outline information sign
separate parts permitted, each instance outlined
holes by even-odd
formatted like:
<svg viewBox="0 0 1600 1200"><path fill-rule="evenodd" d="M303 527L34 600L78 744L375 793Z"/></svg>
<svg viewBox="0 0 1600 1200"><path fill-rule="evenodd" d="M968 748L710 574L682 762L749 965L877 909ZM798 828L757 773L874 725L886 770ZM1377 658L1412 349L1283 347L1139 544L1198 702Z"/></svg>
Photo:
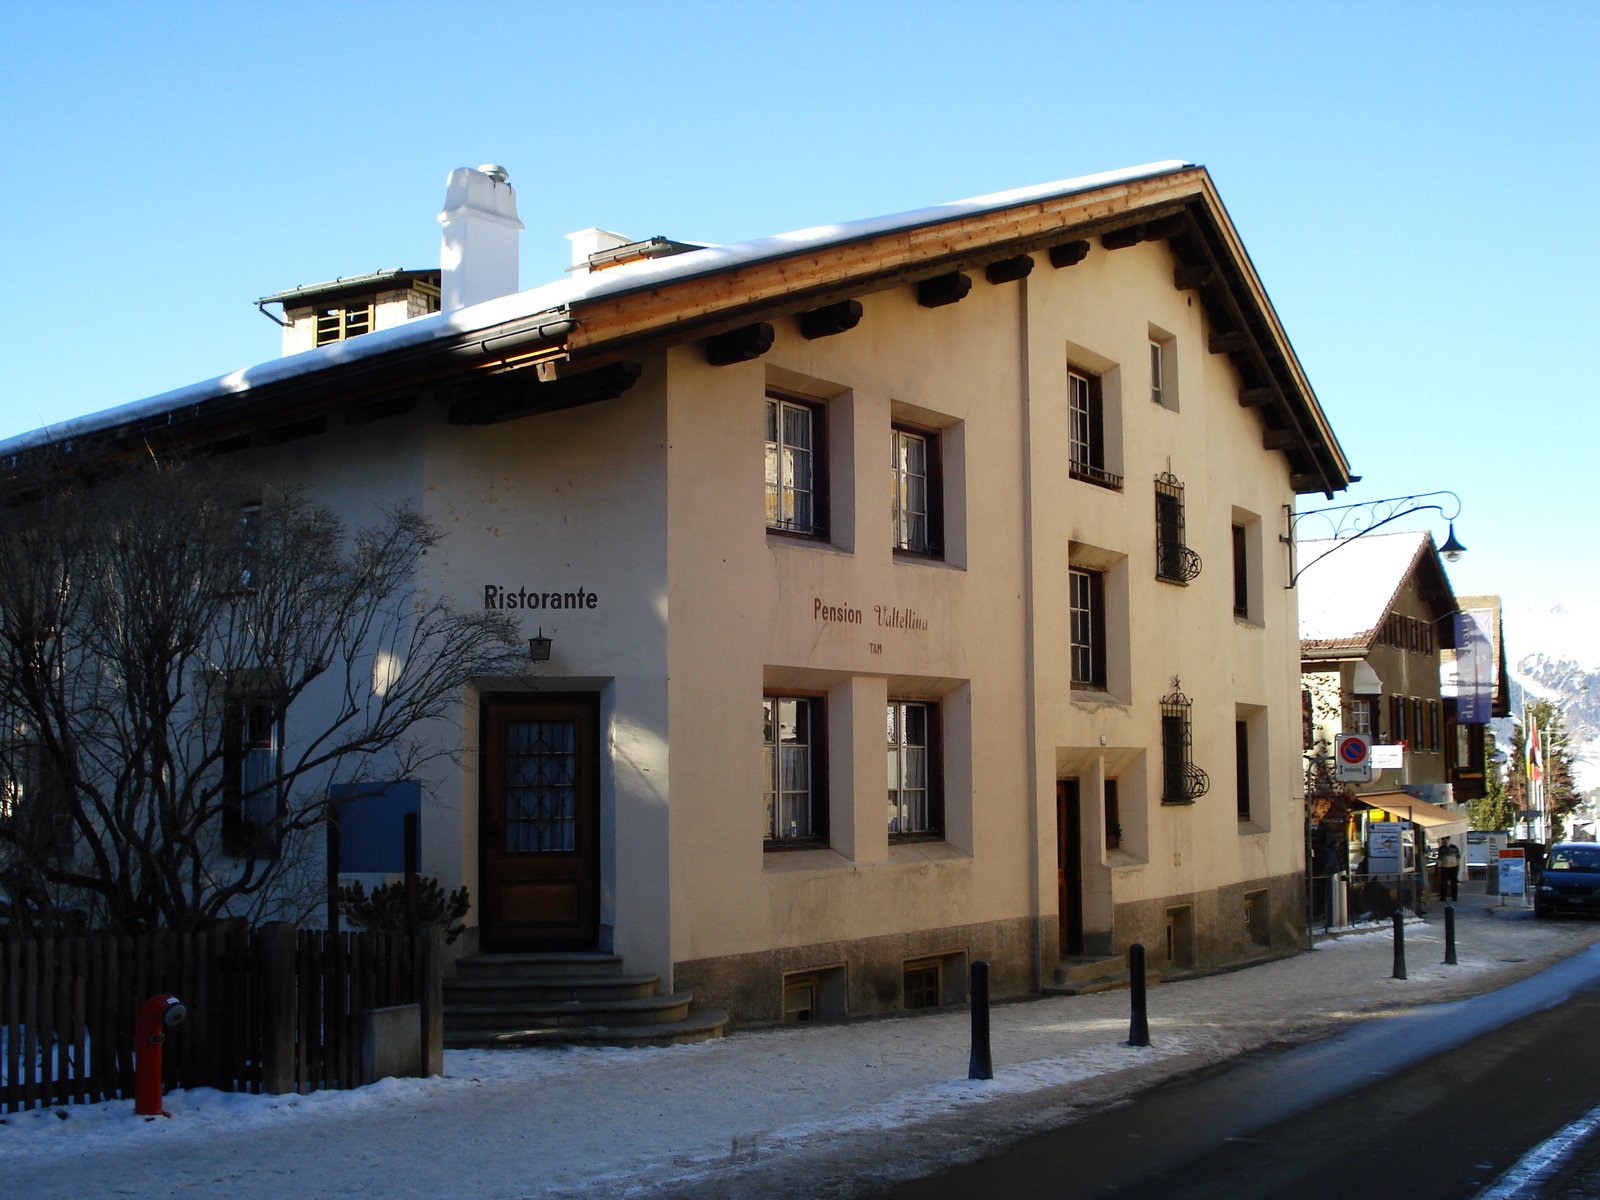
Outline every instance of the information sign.
<svg viewBox="0 0 1600 1200"><path fill-rule="evenodd" d="M1501 895L1523 893L1526 888L1526 863L1523 850L1518 848L1500 850L1499 869L1499 890Z"/></svg>
<svg viewBox="0 0 1600 1200"><path fill-rule="evenodd" d="M1400 769L1404 764L1404 744L1395 744L1393 745L1375 745L1371 747L1370 757L1373 770Z"/></svg>

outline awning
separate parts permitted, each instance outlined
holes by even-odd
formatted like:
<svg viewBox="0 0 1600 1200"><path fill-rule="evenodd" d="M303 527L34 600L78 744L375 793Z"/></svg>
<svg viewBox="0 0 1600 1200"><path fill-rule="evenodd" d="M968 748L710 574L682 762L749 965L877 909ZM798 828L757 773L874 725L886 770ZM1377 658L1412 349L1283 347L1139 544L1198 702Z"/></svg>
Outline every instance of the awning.
<svg viewBox="0 0 1600 1200"><path fill-rule="evenodd" d="M1437 830L1437 836L1454 836L1467 830L1468 819L1466 814L1452 812L1440 806L1423 801L1401 791L1360 794L1356 799L1371 808L1380 809L1404 816L1431 832ZM1436 827L1453 826L1458 828L1444 829Z"/></svg>

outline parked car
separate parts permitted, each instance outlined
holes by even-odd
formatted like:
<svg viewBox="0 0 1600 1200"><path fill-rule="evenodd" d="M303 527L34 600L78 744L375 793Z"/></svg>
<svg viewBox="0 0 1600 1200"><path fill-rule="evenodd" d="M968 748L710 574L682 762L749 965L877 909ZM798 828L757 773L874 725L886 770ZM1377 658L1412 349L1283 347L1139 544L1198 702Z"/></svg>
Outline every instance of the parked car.
<svg viewBox="0 0 1600 1200"><path fill-rule="evenodd" d="M1600 844L1562 842L1549 847L1534 895L1535 915L1542 917L1565 913L1600 913Z"/></svg>

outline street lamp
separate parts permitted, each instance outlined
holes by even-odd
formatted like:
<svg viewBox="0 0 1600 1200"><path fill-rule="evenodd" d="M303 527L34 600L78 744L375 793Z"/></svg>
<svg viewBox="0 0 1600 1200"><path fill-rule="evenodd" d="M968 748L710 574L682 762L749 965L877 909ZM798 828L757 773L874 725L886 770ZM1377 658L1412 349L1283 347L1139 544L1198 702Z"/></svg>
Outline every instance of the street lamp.
<svg viewBox="0 0 1600 1200"><path fill-rule="evenodd" d="M1449 562L1457 562L1468 549L1456 539L1452 521L1449 526L1449 532L1446 542L1439 549L1440 554Z"/></svg>
<svg viewBox="0 0 1600 1200"><path fill-rule="evenodd" d="M545 662L550 660L553 640L543 635L542 627L539 628L539 635L528 639L530 660L534 662Z"/></svg>
<svg viewBox="0 0 1600 1200"><path fill-rule="evenodd" d="M1293 588L1302 574L1317 562L1347 545L1405 516L1424 511L1437 511L1450 522L1448 539L1438 552L1449 562L1456 562L1467 549L1454 536L1453 519L1461 514L1461 499L1453 492L1443 491L1404 496L1297 512L1289 505L1284 505L1288 533L1279 535L1281 541L1291 548L1290 576L1286 587ZM1335 544L1304 565L1297 564L1292 553L1299 541L1301 522L1313 517L1326 521ZM1438 498L1447 498L1453 502L1454 512L1448 512Z"/></svg>

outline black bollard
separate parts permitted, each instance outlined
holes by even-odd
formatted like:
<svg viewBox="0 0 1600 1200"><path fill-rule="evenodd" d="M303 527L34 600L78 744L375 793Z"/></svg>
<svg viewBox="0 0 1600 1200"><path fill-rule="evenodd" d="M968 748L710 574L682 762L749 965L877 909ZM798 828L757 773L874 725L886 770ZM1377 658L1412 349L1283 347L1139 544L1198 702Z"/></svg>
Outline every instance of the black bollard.
<svg viewBox="0 0 1600 1200"><path fill-rule="evenodd" d="M1397 911L1393 916L1393 933L1394 953L1392 978L1403 980L1408 979L1405 956L1403 925L1404 919L1403 912Z"/></svg>
<svg viewBox="0 0 1600 1200"><path fill-rule="evenodd" d="M1141 944L1133 944L1129 949L1130 990L1131 1008L1130 1030L1127 1044L1132 1047L1148 1047L1150 1043L1147 1009L1145 960L1145 947Z"/></svg>
<svg viewBox="0 0 1600 1200"><path fill-rule="evenodd" d="M1445 937L1446 944L1445 951L1444 965L1458 965L1457 956L1455 922L1455 909L1453 905L1446 905L1444 911Z"/></svg>
<svg viewBox="0 0 1600 1200"><path fill-rule="evenodd" d="M970 973L971 1022L971 1051L969 1061L969 1079L989 1080L994 1078L990 1039L990 1018L988 972L988 963L980 960L972 963Z"/></svg>

